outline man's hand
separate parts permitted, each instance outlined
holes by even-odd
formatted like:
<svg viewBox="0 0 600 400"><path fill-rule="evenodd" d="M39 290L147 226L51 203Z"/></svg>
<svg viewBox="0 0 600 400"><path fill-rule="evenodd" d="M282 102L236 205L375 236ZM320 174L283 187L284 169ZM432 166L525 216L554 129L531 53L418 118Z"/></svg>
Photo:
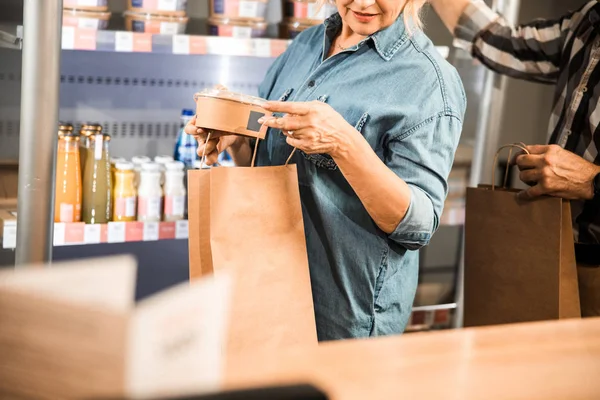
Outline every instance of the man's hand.
<svg viewBox="0 0 600 400"><path fill-rule="evenodd" d="M520 179L533 187L519 193L519 199L532 199L544 195L549 195L571 200L580 199L588 200L593 198L593 179L600 171L600 167L556 145L535 145L526 147L530 154L522 154L515 159L520 171Z"/></svg>

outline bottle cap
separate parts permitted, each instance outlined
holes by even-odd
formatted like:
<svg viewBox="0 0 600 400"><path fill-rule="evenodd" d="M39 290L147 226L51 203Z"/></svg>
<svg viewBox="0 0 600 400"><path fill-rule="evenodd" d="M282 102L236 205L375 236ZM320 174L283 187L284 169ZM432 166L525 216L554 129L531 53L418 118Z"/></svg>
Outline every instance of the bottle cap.
<svg viewBox="0 0 600 400"><path fill-rule="evenodd" d="M115 169L127 171L128 170L133 170L134 167L132 163L128 162L117 162L115 166L117 168Z"/></svg>
<svg viewBox="0 0 600 400"><path fill-rule="evenodd" d="M124 158L120 157L111 157L110 159L110 163L116 165L118 163L124 163L128 161Z"/></svg>
<svg viewBox="0 0 600 400"><path fill-rule="evenodd" d="M158 155L160 156L156 156L154 159L155 162L161 164L165 164L174 160L172 156L164 155Z"/></svg>
<svg viewBox="0 0 600 400"><path fill-rule="evenodd" d="M183 109L181 115L183 117L193 117L195 115L195 111L191 109Z"/></svg>
<svg viewBox="0 0 600 400"><path fill-rule="evenodd" d="M180 161L172 161L174 162L167 163L166 166L167 171L183 171L185 167L184 163Z"/></svg>
<svg viewBox="0 0 600 400"><path fill-rule="evenodd" d="M159 172L161 169L161 165L157 163L151 162L146 162L148 163L141 164L141 167L142 171L154 171Z"/></svg>
<svg viewBox="0 0 600 400"><path fill-rule="evenodd" d="M131 162L135 165L140 165L151 162L151 160L149 157L145 156L133 156Z"/></svg>

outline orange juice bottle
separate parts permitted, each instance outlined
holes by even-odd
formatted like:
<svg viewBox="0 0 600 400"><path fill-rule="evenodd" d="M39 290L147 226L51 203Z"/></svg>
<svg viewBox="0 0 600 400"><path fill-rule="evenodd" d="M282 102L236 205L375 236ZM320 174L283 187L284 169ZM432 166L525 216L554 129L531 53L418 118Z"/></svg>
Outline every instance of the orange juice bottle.
<svg viewBox="0 0 600 400"><path fill-rule="evenodd" d="M134 164L127 162L118 162L115 166L115 182L113 194L113 202L114 206L113 217L113 221L121 221L128 222L136 220L136 205L137 195L134 183L135 179Z"/></svg>
<svg viewBox="0 0 600 400"><path fill-rule="evenodd" d="M59 138L57 152L55 203L54 218L55 222L79 222L81 219L82 195L82 177L80 168L79 137L77 133L73 132L73 126L69 124L61 124L59 128Z"/></svg>

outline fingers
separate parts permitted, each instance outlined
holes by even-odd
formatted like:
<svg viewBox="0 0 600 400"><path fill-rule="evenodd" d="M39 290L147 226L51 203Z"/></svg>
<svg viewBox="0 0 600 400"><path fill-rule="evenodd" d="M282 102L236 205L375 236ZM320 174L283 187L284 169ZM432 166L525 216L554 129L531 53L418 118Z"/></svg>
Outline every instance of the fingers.
<svg viewBox="0 0 600 400"><path fill-rule="evenodd" d="M546 153L550 150L550 146L548 145L530 145L526 147L530 154L534 155L538 155Z"/></svg>
<svg viewBox="0 0 600 400"><path fill-rule="evenodd" d="M262 107L269 111L289 114L302 115L306 115L311 111L312 107L311 103L301 102L268 102Z"/></svg>
<svg viewBox="0 0 600 400"><path fill-rule="evenodd" d="M290 131L295 131L307 127L307 122L305 118L294 115L287 115L280 118L261 118L258 122L267 126L273 128L279 129L285 132Z"/></svg>
<svg viewBox="0 0 600 400"><path fill-rule="evenodd" d="M196 135L197 133L198 128L196 126L196 116L194 115L190 121L188 123L184 129L184 132L189 135Z"/></svg>
<svg viewBox="0 0 600 400"><path fill-rule="evenodd" d="M539 197L545 194L544 190L540 184L536 184L538 185L533 186L530 188L522 191L517 194L517 198L520 200L531 200Z"/></svg>
<svg viewBox="0 0 600 400"><path fill-rule="evenodd" d="M543 155L531 155L523 154L516 157L516 164L521 171L527 169L535 168L543 166Z"/></svg>
<svg viewBox="0 0 600 400"><path fill-rule="evenodd" d="M536 169L527 169L520 172L519 177L521 181L527 184L535 183L539 182L542 178L542 174L540 170Z"/></svg>

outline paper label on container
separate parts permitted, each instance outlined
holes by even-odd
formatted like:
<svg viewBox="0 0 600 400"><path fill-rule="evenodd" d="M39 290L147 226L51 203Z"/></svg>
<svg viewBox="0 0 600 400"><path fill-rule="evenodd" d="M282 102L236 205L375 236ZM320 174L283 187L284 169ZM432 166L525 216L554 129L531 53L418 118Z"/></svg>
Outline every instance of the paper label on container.
<svg viewBox="0 0 600 400"><path fill-rule="evenodd" d="M187 35L174 35L172 40L173 50L173 54L189 54L190 52L190 37Z"/></svg>
<svg viewBox="0 0 600 400"><path fill-rule="evenodd" d="M232 26L232 37L237 38L242 38L246 39L252 37L252 29L253 28L249 27L234 26L233 28Z"/></svg>
<svg viewBox="0 0 600 400"><path fill-rule="evenodd" d="M66 228L65 223L56 223L54 224L53 237L53 245L56 246L61 246L65 244L65 236Z"/></svg>
<svg viewBox="0 0 600 400"><path fill-rule="evenodd" d="M185 211L185 204L186 196L165 196L165 215L172 216L183 216Z"/></svg>
<svg viewBox="0 0 600 400"><path fill-rule="evenodd" d="M178 23L170 22L161 22L160 25L160 33L163 34L170 35L174 35L179 33L179 25Z"/></svg>
<svg viewBox="0 0 600 400"><path fill-rule="evenodd" d="M59 218L61 222L74 222L74 208L73 204L61 203L59 208L60 212Z"/></svg>
<svg viewBox="0 0 600 400"><path fill-rule="evenodd" d="M117 31L115 34L115 51L120 52L133 52L133 33L129 32Z"/></svg>
<svg viewBox="0 0 600 400"><path fill-rule="evenodd" d="M161 11L176 11L178 6L179 1L177 0L158 0L158 4L157 9Z"/></svg>
<svg viewBox="0 0 600 400"><path fill-rule="evenodd" d="M143 239L145 241L154 241L159 240L159 223L157 222L145 222L144 224Z"/></svg>
<svg viewBox="0 0 600 400"><path fill-rule="evenodd" d="M79 28L88 29L98 29L99 27L100 20L99 19L87 18L79 18L78 21L77 25Z"/></svg>
<svg viewBox="0 0 600 400"><path fill-rule="evenodd" d="M2 234L2 244L4 249L12 249L16 248L16 239L17 229L16 225L11 225L9 226L5 225Z"/></svg>
<svg viewBox="0 0 600 400"><path fill-rule="evenodd" d="M198 394L208 391L215 391L221 388L224 364L224 347L227 336L227 323L229 319L231 291L231 278L225 274L219 275L184 284L143 301L138 306L130 324L125 365L127 365L125 388L128 395L133 398L158 398L177 397L191 393Z"/></svg>
<svg viewBox="0 0 600 400"><path fill-rule="evenodd" d="M125 222L108 222L108 234L107 241L110 243L114 243L125 242L126 234L125 236L126 231Z"/></svg>
<svg viewBox="0 0 600 400"><path fill-rule="evenodd" d="M70 50L74 49L75 45L75 28L70 26L63 26L62 31L61 49Z"/></svg>
<svg viewBox="0 0 600 400"><path fill-rule="evenodd" d="M258 2L254 1L247 1L241 0L239 3L239 17L254 18L256 18L258 13Z"/></svg>
<svg viewBox="0 0 600 400"><path fill-rule="evenodd" d="M139 203L138 215L141 217L156 219L160 220L162 212L162 197L141 197L140 195L138 205Z"/></svg>
<svg viewBox="0 0 600 400"><path fill-rule="evenodd" d="M96 160L100 160L102 159L103 147L103 135L95 135L94 140L94 147L95 145L94 151L94 155Z"/></svg>
<svg viewBox="0 0 600 400"><path fill-rule="evenodd" d="M86 224L84 230L84 243L87 244L96 244L101 243L101 225L97 224Z"/></svg>

